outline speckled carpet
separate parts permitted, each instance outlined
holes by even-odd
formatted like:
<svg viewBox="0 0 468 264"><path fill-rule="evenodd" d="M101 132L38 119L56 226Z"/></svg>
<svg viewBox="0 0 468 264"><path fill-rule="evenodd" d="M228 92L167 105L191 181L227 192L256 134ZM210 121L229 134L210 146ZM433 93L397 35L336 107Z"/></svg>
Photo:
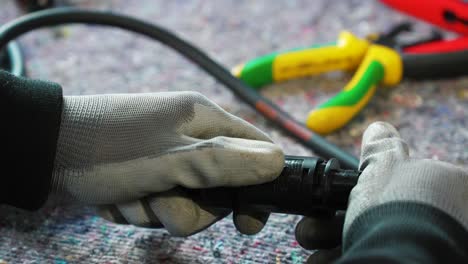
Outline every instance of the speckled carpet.
<svg viewBox="0 0 468 264"><path fill-rule="evenodd" d="M311 252L302 249L293 238L294 226L300 217L273 214L265 229L256 236L245 236L237 233L229 217L201 233L186 239L172 238L164 230L153 230L111 224L96 216L91 208L63 207L47 207L36 213L28 213L0 205L0 263L302 263ZM165 26L204 50L216 60L229 68L248 59L274 51L333 41L341 30L347 29L360 36L387 29L396 23L409 18L395 12L374 1L333 1L329 0L263 1L200 1L107 0L97 1L72 0L64 2L83 7L122 12ZM280 132L226 89L182 57L161 45L119 30L90 26L67 26L37 31L20 39L27 59L29 77L52 80L61 84L67 95L195 90L203 93L230 112L251 122L270 135L288 154L305 155L313 154ZM438 159L468 166L468 78L439 81L405 81L394 88L380 89L363 112L344 129L326 138L358 156L362 131L374 120L383 120L394 124L409 143L412 156ZM277 103L299 120L304 120L308 111L340 90L349 79L349 75L331 74L331 75L291 81L263 89L263 94ZM0 24L13 19L21 13L11 0L0 0ZM416 34L425 35L431 28L425 23L416 23Z"/></svg>

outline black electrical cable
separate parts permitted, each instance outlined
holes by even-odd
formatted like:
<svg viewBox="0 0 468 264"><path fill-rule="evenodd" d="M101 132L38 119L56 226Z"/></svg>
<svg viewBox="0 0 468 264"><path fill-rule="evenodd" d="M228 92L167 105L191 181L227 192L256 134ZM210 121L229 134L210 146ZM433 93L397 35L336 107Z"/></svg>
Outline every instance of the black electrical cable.
<svg viewBox="0 0 468 264"><path fill-rule="evenodd" d="M2 65L4 62L4 68L10 72L11 73L17 76L21 76L25 74L25 68L23 56L20 48L17 42L10 42L7 46L7 47L4 54L4 58L2 58Z"/></svg>
<svg viewBox="0 0 468 264"><path fill-rule="evenodd" d="M229 88L237 96L281 128L288 134L292 136L319 155L325 158L337 158L345 168L358 169L358 159L326 140L322 137L313 133L302 124L298 122L274 104L234 76L222 66L197 48L176 36L172 33L160 27L128 16L106 12L81 10L73 8L55 8L32 13L12 21L0 27L0 49L8 43L23 34L42 27L73 23L82 23L116 27L140 34L160 42L175 50L196 64L220 82Z"/></svg>

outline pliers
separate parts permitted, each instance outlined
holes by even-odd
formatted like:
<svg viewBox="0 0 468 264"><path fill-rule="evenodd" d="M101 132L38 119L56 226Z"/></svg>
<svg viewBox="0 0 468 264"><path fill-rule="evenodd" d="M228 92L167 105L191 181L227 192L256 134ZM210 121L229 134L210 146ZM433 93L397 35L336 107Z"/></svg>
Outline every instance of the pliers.
<svg viewBox="0 0 468 264"><path fill-rule="evenodd" d="M309 113L305 123L308 128L320 134L327 134L341 128L345 125L364 108L375 92L377 85L392 86L396 85L404 78L430 79L455 77L468 74L468 38L459 40L455 45L443 41L440 34L435 33L427 39L405 44L397 42L397 35L404 31L411 31L411 23L402 23L388 33L379 36L371 35L365 38L360 38L347 31L340 32L337 42L269 54L249 61L233 68L232 74L257 89L269 84L295 78L316 75L331 71L356 71L349 83L336 95Z"/></svg>

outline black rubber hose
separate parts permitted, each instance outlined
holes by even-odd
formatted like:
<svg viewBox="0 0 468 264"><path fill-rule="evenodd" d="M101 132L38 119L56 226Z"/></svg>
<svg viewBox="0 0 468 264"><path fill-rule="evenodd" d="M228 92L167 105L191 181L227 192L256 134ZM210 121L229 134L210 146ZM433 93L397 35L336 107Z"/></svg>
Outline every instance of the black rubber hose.
<svg viewBox="0 0 468 264"><path fill-rule="evenodd" d="M4 69L17 76L21 76L25 74L25 70L24 59L20 48L17 42L10 42L7 46L5 51L3 55L6 57L1 59L3 60L5 64Z"/></svg>
<svg viewBox="0 0 468 264"><path fill-rule="evenodd" d="M42 27L53 26L70 23L78 23L95 24L116 27L140 34L161 42L169 47L174 49L200 67L231 90L236 95L290 135L322 157L327 158L337 158L344 168L357 169L358 165L358 159L318 135L314 134L302 124L298 122L274 104L249 87L243 82L235 77L231 73L200 50L172 33L160 27L128 16L106 12L81 10L73 8L56 8L32 13L17 19L0 27L0 49L6 45L9 41L13 40L23 34Z"/></svg>

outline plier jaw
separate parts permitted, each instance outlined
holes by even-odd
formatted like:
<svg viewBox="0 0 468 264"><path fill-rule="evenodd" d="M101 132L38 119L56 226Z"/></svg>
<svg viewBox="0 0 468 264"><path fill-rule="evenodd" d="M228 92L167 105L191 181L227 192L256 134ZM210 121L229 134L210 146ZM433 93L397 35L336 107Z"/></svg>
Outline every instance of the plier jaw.
<svg viewBox="0 0 468 264"><path fill-rule="evenodd" d="M466 75L468 67L468 36L464 36L449 40L444 39L441 32L437 30L432 30L431 35L412 42L402 42L398 37L402 34L413 31L413 24L409 22L404 22L393 27L389 32L374 38L374 43L384 45L393 48L399 52L403 63L403 77L413 79L430 79L453 78Z"/></svg>
<svg viewBox="0 0 468 264"><path fill-rule="evenodd" d="M404 34L413 32L414 28L414 24L410 22L403 22L393 26L388 32L378 35L373 34L366 37L375 44L386 46L397 50L400 52L404 52L405 49L411 47L424 44L431 43L437 41L442 41L443 37L440 31L436 30L432 30L430 35L416 40L407 42L401 41L399 37Z"/></svg>

